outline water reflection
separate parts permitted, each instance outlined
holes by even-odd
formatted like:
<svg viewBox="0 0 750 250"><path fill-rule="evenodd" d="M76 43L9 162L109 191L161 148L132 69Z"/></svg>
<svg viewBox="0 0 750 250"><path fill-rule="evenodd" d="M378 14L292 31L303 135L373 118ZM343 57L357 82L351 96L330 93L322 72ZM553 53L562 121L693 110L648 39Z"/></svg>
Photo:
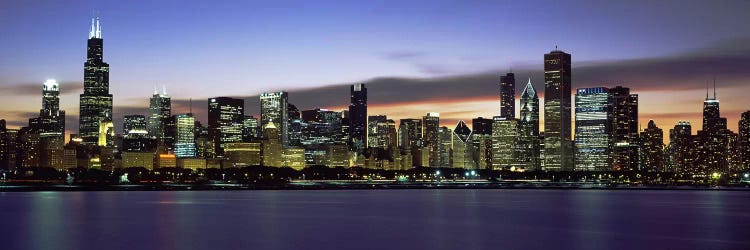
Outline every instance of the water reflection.
<svg viewBox="0 0 750 250"><path fill-rule="evenodd" d="M334 248L357 249L496 249L547 248L580 249L697 248L750 249L745 235L750 229L750 192L666 191L504 190L339 190L333 191L221 191L153 192L76 192L0 193L0 207L2 223L3 249L226 249L246 248L267 249L329 249Z"/></svg>

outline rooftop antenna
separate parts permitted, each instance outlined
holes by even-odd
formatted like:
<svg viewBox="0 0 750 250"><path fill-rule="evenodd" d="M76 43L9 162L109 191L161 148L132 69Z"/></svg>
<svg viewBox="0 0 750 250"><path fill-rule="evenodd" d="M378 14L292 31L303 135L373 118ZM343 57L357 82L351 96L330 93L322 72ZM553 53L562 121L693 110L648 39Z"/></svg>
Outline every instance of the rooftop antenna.
<svg viewBox="0 0 750 250"><path fill-rule="evenodd" d="M154 95L157 95L158 93L158 88L155 84L154 89Z"/></svg>
<svg viewBox="0 0 750 250"><path fill-rule="evenodd" d="M714 76L713 83L713 91L714 99L716 99L716 79Z"/></svg>
<svg viewBox="0 0 750 250"><path fill-rule="evenodd" d="M706 99L709 99L709 84L707 80L706 83Z"/></svg>
<svg viewBox="0 0 750 250"><path fill-rule="evenodd" d="M166 86L167 85L163 85L163 95L167 96L165 95L167 95Z"/></svg>
<svg viewBox="0 0 750 250"><path fill-rule="evenodd" d="M512 57L510 57L509 60L509 73L513 73L512 64Z"/></svg>
<svg viewBox="0 0 750 250"><path fill-rule="evenodd" d="M192 114L192 98L189 98L189 113Z"/></svg>

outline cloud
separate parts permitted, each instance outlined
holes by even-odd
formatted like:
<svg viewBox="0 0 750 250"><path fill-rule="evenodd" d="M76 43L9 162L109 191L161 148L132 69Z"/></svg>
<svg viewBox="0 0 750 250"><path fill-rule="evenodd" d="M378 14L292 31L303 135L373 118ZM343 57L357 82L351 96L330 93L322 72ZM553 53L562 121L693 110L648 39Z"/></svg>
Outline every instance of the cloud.
<svg viewBox="0 0 750 250"><path fill-rule="evenodd" d="M412 61L412 60L426 56L426 53L417 51L391 51L393 52L388 52L382 53L382 57L385 59L396 61Z"/></svg>
<svg viewBox="0 0 750 250"><path fill-rule="evenodd" d="M22 83L20 84L0 84L0 96L40 96L42 92L42 83ZM60 88L60 94L63 95L73 93L81 93L83 90L83 82L65 81L67 82L59 82Z"/></svg>

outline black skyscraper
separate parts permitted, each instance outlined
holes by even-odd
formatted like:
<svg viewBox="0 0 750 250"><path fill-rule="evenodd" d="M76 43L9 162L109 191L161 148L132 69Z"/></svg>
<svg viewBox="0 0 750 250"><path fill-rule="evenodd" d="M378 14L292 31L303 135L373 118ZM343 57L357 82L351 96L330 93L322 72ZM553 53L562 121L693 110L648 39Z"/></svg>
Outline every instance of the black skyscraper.
<svg viewBox="0 0 750 250"><path fill-rule="evenodd" d="M573 169L573 144L571 140L571 55L559 50L556 50L544 55L545 84L544 101L544 121L545 169L555 171Z"/></svg>
<svg viewBox="0 0 750 250"><path fill-rule="evenodd" d="M87 60L84 65L84 93L80 95L79 131L79 135L83 140L83 144L95 145L97 142L101 122L112 121L112 102L113 98L109 91L109 65L103 61L103 41L101 33L101 27L98 18L92 19L91 30L89 36L87 48Z"/></svg>
<svg viewBox="0 0 750 250"><path fill-rule="evenodd" d="M351 97L351 101L349 106L350 124L350 146L352 150L360 154L364 152L367 140L367 90L364 84L355 84L350 87Z"/></svg>
<svg viewBox="0 0 750 250"><path fill-rule="evenodd" d="M615 170L638 170L639 162L639 139L638 128L639 124L638 115L638 95L629 93L631 89L619 86L609 89L612 108L612 117L611 121L612 135L612 154L613 166Z"/></svg>
<svg viewBox="0 0 750 250"><path fill-rule="evenodd" d="M216 98L210 98L208 102L208 135L214 144L214 153L217 155L223 155L223 144L231 142L242 142L242 130L244 118L244 100L225 97L218 97Z"/></svg>
<svg viewBox="0 0 750 250"><path fill-rule="evenodd" d="M500 85L500 117L508 119L515 119L515 77L513 73L508 73L504 76L501 76Z"/></svg>

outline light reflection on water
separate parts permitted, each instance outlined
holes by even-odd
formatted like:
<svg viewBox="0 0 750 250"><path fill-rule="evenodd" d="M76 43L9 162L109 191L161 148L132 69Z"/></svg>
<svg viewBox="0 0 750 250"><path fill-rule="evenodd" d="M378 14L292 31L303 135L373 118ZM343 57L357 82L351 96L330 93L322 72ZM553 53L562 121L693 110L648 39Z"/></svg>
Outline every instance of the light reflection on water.
<svg viewBox="0 0 750 250"><path fill-rule="evenodd" d="M244 248L267 249L458 249L517 249L521 248L596 249L687 248L750 249L750 242L746 236L750 229L750 192L692 191L521 190L319 190L315 191L219 191L149 192L66 192L0 193L2 249L229 249Z"/></svg>

